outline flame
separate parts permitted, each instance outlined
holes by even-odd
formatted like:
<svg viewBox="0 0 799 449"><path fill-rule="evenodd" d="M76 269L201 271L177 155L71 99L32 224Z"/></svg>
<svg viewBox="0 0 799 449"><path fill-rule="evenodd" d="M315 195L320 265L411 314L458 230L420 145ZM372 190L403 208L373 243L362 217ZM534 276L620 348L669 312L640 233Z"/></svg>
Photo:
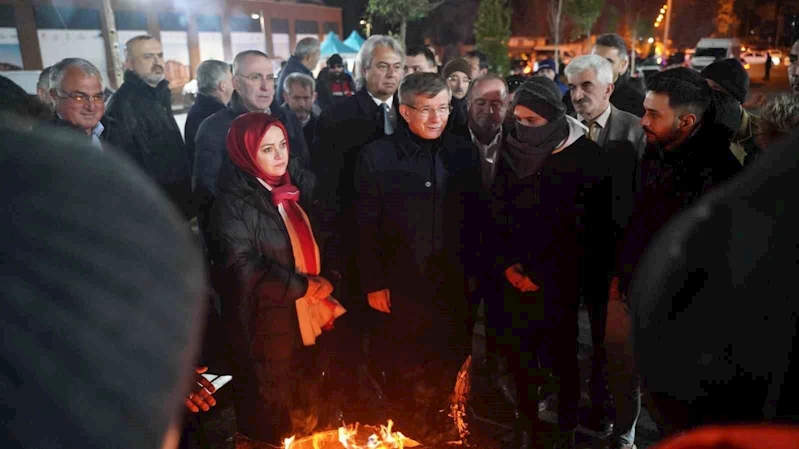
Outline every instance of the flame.
<svg viewBox="0 0 799 449"><path fill-rule="evenodd" d="M295 440L295 436L292 436L292 437L284 439L283 446L284 449L290 449L292 445Z"/></svg>
<svg viewBox="0 0 799 449"><path fill-rule="evenodd" d="M338 440L345 449L400 449L416 447L421 444L407 437L400 432L392 432L394 422L390 419L386 425L380 425L378 431L370 435L362 446L356 442L356 438L359 428L357 423L355 426L343 426L338 428Z"/></svg>

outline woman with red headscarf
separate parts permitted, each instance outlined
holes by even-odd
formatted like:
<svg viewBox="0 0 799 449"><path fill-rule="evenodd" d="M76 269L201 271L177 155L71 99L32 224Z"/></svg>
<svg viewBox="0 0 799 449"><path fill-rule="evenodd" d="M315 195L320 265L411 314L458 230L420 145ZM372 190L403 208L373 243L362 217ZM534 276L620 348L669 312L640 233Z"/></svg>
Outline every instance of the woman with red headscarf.
<svg viewBox="0 0 799 449"><path fill-rule="evenodd" d="M320 254L308 217L301 205L313 188L313 175L297 166L294 159L290 160L287 133L281 122L263 113L248 113L237 118L231 125L226 142L231 164L222 167L219 183L220 194L211 213L209 253L213 264L212 275L214 284L222 299L222 314L233 351L233 370L238 432L236 439L236 449L258 448L281 443L283 438L310 432L316 424L316 411L312 410L311 399L315 394L314 374L318 371L309 350L305 332L298 323L298 305L328 300L333 288L328 280L320 276Z"/></svg>

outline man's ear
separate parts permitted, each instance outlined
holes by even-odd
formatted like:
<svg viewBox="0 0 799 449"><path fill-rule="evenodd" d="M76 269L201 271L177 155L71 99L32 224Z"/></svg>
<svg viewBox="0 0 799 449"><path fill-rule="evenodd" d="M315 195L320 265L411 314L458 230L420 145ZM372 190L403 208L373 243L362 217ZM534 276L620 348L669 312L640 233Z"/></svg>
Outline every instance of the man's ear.
<svg viewBox="0 0 799 449"><path fill-rule="evenodd" d="M625 58L622 58L621 61L621 72L619 73L626 73L627 70L629 66L630 60L629 62L629 57Z"/></svg>
<svg viewBox="0 0 799 449"><path fill-rule="evenodd" d="M410 121L411 109L407 105L401 104L399 107L399 111L404 120L409 123Z"/></svg>
<svg viewBox="0 0 799 449"><path fill-rule="evenodd" d="M609 98L612 95L615 90L615 86L613 83L609 83L607 89L607 94Z"/></svg>
<svg viewBox="0 0 799 449"><path fill-rule="evenodd" d="M678 127L681 129L686 129L691 127L697 123L697 117L693 114L689 113L680 117Z"/></svg>
<svg viewBox="0 0 799 449"><path fill-rule="evenodd" d="M54 105L57 102L58 98L57 92L55 88L51 88L49 91L49 95L53 102Z"/></svg>

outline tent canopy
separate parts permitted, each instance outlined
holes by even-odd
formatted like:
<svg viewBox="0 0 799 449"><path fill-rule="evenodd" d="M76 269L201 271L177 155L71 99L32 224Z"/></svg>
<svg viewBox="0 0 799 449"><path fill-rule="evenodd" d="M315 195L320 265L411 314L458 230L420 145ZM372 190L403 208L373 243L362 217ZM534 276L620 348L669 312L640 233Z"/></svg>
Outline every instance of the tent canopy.
<svg viewBox="0 0 799 449"><path fill-rule="evenodd" d="M337 34L331 31L326 36L320 47L322 56L330 56L337 53L341 55L348 54L353 54L357 53L357 50L345 44L338 38Z"/></svg>
<svg viewBox="0 0 799 449"><path fill-rule="evenodd" d="M353 30L348 37L344 40L344 44L356 50L360 50L360 46L361 47L365 41L357 31Z"/></svg>

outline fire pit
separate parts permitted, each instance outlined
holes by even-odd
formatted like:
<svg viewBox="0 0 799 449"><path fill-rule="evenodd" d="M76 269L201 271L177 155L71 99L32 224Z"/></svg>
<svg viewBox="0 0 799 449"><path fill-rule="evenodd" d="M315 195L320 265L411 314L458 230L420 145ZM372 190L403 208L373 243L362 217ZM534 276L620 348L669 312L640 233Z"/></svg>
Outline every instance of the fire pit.
<svg viewBox="0 0 799 449"><path fill-rule="evenodd" d="M315 433L308 437L297 439L289 438L284 441L284 449L400 449L417 447L421 444L405 436L400 432L392 432L393 423L390 419L387 426L378 426L358 425L342 427L336 430Z"/></svg>

